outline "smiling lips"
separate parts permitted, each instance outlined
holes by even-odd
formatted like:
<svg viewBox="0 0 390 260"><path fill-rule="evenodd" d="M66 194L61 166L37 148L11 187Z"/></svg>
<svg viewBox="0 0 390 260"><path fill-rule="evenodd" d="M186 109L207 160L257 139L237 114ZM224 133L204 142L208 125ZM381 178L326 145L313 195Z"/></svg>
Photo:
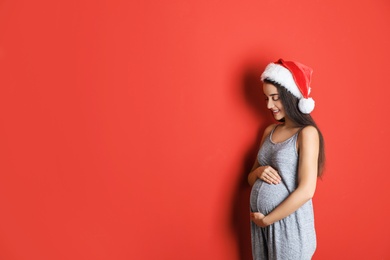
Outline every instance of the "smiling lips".
<svg viewBox="0 0 390 260"><path fill-rule="evenodd" d="M277 109L275 110L271 110L273 114L276 114L281 110Z"/></svg>

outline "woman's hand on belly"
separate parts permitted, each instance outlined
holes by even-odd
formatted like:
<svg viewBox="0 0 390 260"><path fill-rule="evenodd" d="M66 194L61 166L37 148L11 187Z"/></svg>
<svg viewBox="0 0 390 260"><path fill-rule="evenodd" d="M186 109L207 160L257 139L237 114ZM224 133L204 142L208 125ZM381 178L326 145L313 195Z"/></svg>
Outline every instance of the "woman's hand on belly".
<svg viewBox="0 0 390 260"><path fill-rule="evenodd" d="M281 178L279 174L275 169L270 166L261 166L256 169L258 178L265 182L269 184L278 184L281 182Z"/></svg>
<svg viewBox="0 0 390 260"><path fill-rule="evenodd" d="M251 212L250 215L251 221L253 221L257 226L261 227L265 227L269 225L269 224L266 223L265 219L265 215L259 212Z"/></svg>

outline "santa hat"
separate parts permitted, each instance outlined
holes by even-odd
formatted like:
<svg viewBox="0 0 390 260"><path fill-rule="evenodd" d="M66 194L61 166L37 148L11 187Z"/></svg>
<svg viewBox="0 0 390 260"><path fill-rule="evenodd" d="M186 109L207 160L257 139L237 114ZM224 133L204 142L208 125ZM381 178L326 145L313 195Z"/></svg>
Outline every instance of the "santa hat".
<svg viewBox="0 0 390 260"><path fill-rule="evenodd" d="M310 84L313 70L309 67L304 65L297 62L289 61L284 61L282 58L277 61L269 64L265 69L261 76L261 81L264 81L266 79L279 84L288 90L292 94L299 99L298 107L301 112L305 114L309 114L313 111L315 104L314 100L309 96L311 89Z"/></svg>

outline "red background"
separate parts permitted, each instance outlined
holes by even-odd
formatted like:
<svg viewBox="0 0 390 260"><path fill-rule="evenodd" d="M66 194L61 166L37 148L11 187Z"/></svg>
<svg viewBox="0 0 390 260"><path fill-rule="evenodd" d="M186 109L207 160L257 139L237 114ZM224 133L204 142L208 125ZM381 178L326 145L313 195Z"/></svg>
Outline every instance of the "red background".
<svg viewBox="0 0 390 260"><path fill-rule="evenodd" d="M389 237L390 227L388 152L390 143L388 121L390 89L388 85L390 62L390 4L387 0L339 1L232 1L202 0L180 1L96 1L2 0L0 7L0 259L250 259L249 206L249 189L245 179L254 160L261 132L272 120L263 100L259 77L266 64L281 57L302 62L314 68L312 95L318 105L312 114L323 131L326 140L327 166L324 178L320 180L314 200L319 247L313 259L390 259Z"/></svg>

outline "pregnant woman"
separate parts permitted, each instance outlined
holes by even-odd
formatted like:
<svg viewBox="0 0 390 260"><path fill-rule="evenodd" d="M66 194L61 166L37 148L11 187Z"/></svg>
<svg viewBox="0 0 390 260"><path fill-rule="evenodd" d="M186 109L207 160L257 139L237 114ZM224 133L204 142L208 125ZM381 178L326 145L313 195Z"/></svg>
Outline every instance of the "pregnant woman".
<svg viewBox="0 0 390 260"><path fill-rule="evenodd" d="M250 208L252 249L253 259L303 260L312 258L316 248L316 236L312 200L316 187L317 177L321 175L325 157L324 152L324 141L321 133L310 114L314 107L314 100L309 97L312 69L300 63L280 59L276 62L270 63L260 77L263 83L263 90L268 108L279 123L268 126L263 135L256 161L248 177L248 181L252 188L250 198Z"/></svg>

